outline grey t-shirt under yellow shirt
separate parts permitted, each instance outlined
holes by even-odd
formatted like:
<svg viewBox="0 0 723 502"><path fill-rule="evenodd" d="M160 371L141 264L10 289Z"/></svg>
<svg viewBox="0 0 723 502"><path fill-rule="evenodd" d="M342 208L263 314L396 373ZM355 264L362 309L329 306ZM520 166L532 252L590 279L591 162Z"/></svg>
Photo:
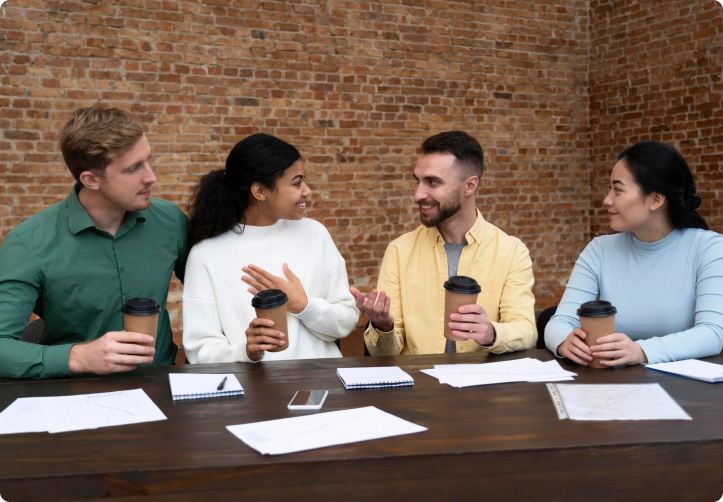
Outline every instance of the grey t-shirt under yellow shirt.
<svg viewBox="0 0 723 502"><path fill-rule="evenodd" d="M448 274L449 277L456 275L462 250L468 244L457 244L445 243L444 246L445 252L447 256ZM446 340L445 353L456 353L456 342L452 340Z"/></svg>

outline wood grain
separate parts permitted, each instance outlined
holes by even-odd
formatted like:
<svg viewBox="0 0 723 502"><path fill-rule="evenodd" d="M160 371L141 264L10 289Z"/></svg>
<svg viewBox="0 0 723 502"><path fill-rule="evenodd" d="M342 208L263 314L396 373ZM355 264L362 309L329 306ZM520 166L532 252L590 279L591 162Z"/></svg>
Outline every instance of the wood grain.
<svg viewBox="0 0 723 502"><path fill-rule="evenodd" d="M565 368L578 372L577 383L626 383L659 382L694 419L690 421L641 421L581 422L558 419L543 383L521 383L454 389L418 371L441 363L498 361L519 357L551 358L549 351L535 350L504 356L469 354L314 360L244 364L195 365L143 368L129 374L44 381L0 380L0 410L20 397L79 394L142 388L168 417L167 421L57 434L0 435L0 494L10 502L26 500L94 500L110 496L128 500L184 501L238 500L240 496L260 496L271 501L296 496L326 500L382 497L386 500L438 500L452 496L462 500L718 500L723 490L723 387L634 367L612 370L591 370L563 361ZM230 434L225 426L315 413L289 411L286 406L296 390L329 389L329 396L321 412L371 405L430 429L424 433L273 457L260 455ZM235 373L247 393L243 396L173 403L168 386L167 372ZM367 365L399 365L416 379L414 387L345 391L334 369ZM722 357L708 359L721 364Z"/></svg>

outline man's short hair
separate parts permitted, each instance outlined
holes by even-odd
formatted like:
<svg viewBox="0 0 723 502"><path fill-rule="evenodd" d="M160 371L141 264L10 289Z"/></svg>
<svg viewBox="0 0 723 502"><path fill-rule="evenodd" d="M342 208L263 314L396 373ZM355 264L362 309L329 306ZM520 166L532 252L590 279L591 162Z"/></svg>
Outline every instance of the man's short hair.
<svg viewBox="0 0 723 502"><path fill-rule="evenodd" d="M461 131L450 131L437 134L426 139L422 145L421 152L423 155L435 153L449 154L454 155L456 159L455 166L461 169L464 178L471 176L477 176L481 179L484 169L484 158L483 151L479 143L476 139L465 132Z"/></svg>
<svg viewBox="0 0 723 502"><path fill-rule="evenodd" d="M80 181L80 174L86 171L90 171L100 176L104 175L106 167L112 162L113 157L122 155L130 150L144 134L141 127L130 112L115 108L106 109L92 108L76 109L71 120L64 126L60 135L60 147L65 162L76 181Z"/></svg>

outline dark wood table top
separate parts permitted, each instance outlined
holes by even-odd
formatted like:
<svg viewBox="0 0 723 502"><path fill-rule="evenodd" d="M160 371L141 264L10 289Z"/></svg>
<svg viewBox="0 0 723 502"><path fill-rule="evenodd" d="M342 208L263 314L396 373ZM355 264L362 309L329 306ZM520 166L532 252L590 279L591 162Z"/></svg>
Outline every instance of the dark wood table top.
<svg viewBox="0 0 723 502"><path fill-rule="evenodd" d="M450 458L450 466L463 459L496 459L499 469L488 463L479 464L480 479L518 479L512 459L529 459L530 467L540 471L530 479L543 483L555 471L565 474L554 464L556 456L576 451L594 467L596 457L603 463L606 450L624 466L627 452L644 452L640 465L655 464L644 447L656 447L656 455L706 455L711 468L718 469L720 491L713 500L723 494L723 384L713 385L644 369L640 366L609 370L592 370L561 360L563 368L579 373L574 383L659 383L694 420L688 421L614 421L592 422L559 420L544 383L514 383L456 389L420 372L437 364L491 362L528 356L547 361L553 357L547 350L532 350L503 356L468 354L331 359L238 364L193 365L145 368L126 374L34 381L0 380L0 411L18 398L96 393L142 388L169 419L164 421L49 435L45 433L0 435L0 495L13 502L48 489L60 499L91 499L109 495L132 497L155 494L158 500L198 500L199 490L217 490L217 501L255 486L247 481L254 478L260 494L274 495L273 478L281 472L299 472L331 466L400 466L399 477L381 475L380 486L408 486L402 472L412 473L427 462ZM227 431L227 426L366 406L372 406L430 429L422 433L271 457L257 453ZM244 396L174 402L171 397L167 373L235 373L245 390ZM416 380L413 387L346 391L336 374L336 367L400 366ZM286 407L296 390L329 389L329 395L321 411L291 412ZM230 481L252 474L240 488ZM714 480L702 488L706 495L716 489ZM333 475L329 483L339 489L345 487ZM723 365L723 356L706 359ZM356 494L373 495L368 486ZM363 484L354 474L347 473L351 480ZM675 445L687 450L670 452ZM600 490L606 485L602 471ZM322 497L328 492L314 488ZM568 474L579 466L569 465Z"/></svg>

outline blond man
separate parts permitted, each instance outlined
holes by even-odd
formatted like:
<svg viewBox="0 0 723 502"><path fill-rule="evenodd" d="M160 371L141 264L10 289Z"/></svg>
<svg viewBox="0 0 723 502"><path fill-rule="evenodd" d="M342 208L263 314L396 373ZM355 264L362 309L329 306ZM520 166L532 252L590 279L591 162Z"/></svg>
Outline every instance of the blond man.
<svg viewBox="0 0 723 502"><path fill-rule="evenodd" d="M80 373L106 374L133 370L140 364L173 364L177 350L173 342L168 314L164 308L159 317L156 348L140 345L153 340L146 334L125 332L121 305L132 297L148 297L165 307L169 283L173 271L183 281L187 217L172 202L151 198L152 186L157 181L150 165L151 148L142 129L130 113L122 110L89 108L76 111L61 133L60 146L66 164L76 181L68 197L33 216L8 233L0 247L0 378L48 378ZM41 344L24 343L20 338L33 311L45 321Z"/></svg>

